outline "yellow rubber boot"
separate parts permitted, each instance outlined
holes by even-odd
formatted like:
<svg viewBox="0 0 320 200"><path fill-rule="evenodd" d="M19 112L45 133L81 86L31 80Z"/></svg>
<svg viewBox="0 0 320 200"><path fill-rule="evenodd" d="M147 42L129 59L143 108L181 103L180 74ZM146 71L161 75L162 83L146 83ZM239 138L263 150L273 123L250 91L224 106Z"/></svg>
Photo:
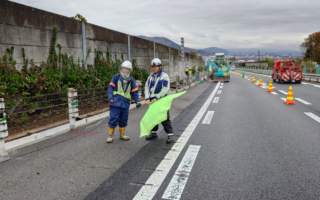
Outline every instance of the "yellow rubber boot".
<svg viewBox="0 0 320 200"><path fill-rule="evenodd" d="M125 129L125 127L119 127L120 137L120 139L127 140L129 140L129 137L124 135Z"/></svg>
<svg viewBox="0 0 320 200"><path fill-rule="evenodd" d="M109 127L108 131L109 129L109 133L108 138L106 142L108 143L112 143L113 141L113 136L115 128Z"/></svg>

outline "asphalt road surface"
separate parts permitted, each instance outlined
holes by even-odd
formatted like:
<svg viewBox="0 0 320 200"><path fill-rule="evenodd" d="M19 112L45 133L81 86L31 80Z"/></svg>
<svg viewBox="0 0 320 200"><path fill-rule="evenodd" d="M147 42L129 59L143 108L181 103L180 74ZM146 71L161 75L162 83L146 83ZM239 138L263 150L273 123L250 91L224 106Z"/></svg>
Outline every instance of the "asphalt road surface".
<svg viewBox="0 0 320 200"><path fill-rule="evenodd" d="M70 138L73 134L66 134L17 151L8 156L23 156L0 163L1 180L0 184L1 199L18 199L19 195L25 199L132 199L138 200L149 199L262 199L319 199L320 171L320 88L313 84L281 84L273 83L275 93L267 93L267 87L260 87L250 81L252 74L246 73L246 79L232 74L230 83L206 83L192 88L184 95L175 100L172 110L176 143L166 145L164 130L159 131L159 138L149 142L134 136L126 143L116 140L114 146L102 144L101 138L90 136L82 136L43 149L39 148ZM139 128L131 124L138 123L147 108L130 112L129 126L137 132ZM290 85L292 86L296 105L287 105L283 102ZM268 87L270 77L262 76L262 82ZM22 150L30 153L24 156ZM98 128L95 132L99 133L103 131ZM260 77L255 75L256 81ZM73 182L74 186L67 181Z"/></svg>

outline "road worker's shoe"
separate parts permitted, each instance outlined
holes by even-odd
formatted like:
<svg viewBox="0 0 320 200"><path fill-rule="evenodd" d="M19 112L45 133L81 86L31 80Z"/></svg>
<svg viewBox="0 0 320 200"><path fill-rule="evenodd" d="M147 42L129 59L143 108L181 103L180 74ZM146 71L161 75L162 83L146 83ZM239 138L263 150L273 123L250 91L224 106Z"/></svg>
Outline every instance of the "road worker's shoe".
<svg viewBox="0 0 320 200"><path fill-rule="evenodd" d="M174 142L173 138L173 134L171 133L172 134L168 134L168 139L167 137L166 143L170 143Z"/></svg>
<svg viewBox="0 0 320 200"><path fill-rule="evenodd" d="M124 135L125 129L125 127L119 127L120 137L120 139L125 140L129 140L130 138L129 137Z"/></svg>
<svg viewBox="0 0 320 200"><path fill-rule="evenodd" d="M157 132L155 132L151 131L151 132L146 138L146 140L152 140L158 137L157 134Z"/></svg>
<svg viewBox="0 0 320 200"><path fill-rule="evenodd" d="M115 128L109 127L108 131L109 129L109 133L108 138L106 142L108 143L112 143L113 141L113 136Z"/></svg>

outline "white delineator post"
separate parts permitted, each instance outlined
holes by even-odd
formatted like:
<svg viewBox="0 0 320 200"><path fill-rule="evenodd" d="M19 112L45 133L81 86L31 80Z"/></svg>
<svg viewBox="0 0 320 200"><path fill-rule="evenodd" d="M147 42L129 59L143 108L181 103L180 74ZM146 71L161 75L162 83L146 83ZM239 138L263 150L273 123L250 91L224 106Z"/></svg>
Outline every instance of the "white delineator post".
<svg viewBox="0 0 320 200"><path fill-rule="evenodd" d="M78 107L78 102L77 93L76 89L70 88L68 88L68 107L69 113L70 127L71 129L75 129L76 128L75 124L76 120L76 117L79 116Z"/></svg>
<svg viewBox="0 0 320 200"><path fill-rule="evenodd" d="M5 145L4 138L8 136L7 120L5 110L5 106L4 99L2 98L0 98L0 156L4 155L6 154L5 149Z"/></svg>

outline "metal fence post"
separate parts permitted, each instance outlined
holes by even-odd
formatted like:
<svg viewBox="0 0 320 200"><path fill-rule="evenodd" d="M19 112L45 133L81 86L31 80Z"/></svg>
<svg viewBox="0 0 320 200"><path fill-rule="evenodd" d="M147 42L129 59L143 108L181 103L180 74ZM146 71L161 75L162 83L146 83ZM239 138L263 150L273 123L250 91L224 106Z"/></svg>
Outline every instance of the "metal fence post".
<svg viewBox="0 0 320 200"><path fill-rule="evenodd" d="M72 88L68 88L68 103L69 113L70 127L71 129L75 129L76 127L75 123L76 121L76 117L79 116L78 107L78 100L77 95L78 97L77 90Z"/></svg>
<svg viewBox="0 0 320 200"><path fill-rule="evenodd" d="M130 35L128 35L128 59L130 62Z"/></svg>
<svg viewBox="0 0 320 200"><path fill-rule="evenodd" d="M154 43L154 59L155 57L155 41Z"/></svg>
<svg viewBox="0 0 320 200"><path fill-rule="evenodd" d="M176 77L176 93L180 92L179 91L180 82L179 78L181 77L177 76Z"/></svg>
<svg viewBox="0 0 320 200"><path fill-rule="evenodd" d="M83 60L85 67L86 71L87 70L86 57L86 42L85 27L85 23L86 22L82 21L82 31L83 45Z"/></svg>
<svg viewBox="0 0 320 200"><path fill-rule="evenodd" d="M5 145L4 138L8 136L7 120L5 110L5 106L4 99L2 98L0 98L0 156L4 155L6 154L5 149Z"/></svg>
<svg viewBox="0 0 320 200"><path fill-rule="evenodd" d="M168 70L169 80L170 78L170 45L169 47L169 57Z"/></svg>

